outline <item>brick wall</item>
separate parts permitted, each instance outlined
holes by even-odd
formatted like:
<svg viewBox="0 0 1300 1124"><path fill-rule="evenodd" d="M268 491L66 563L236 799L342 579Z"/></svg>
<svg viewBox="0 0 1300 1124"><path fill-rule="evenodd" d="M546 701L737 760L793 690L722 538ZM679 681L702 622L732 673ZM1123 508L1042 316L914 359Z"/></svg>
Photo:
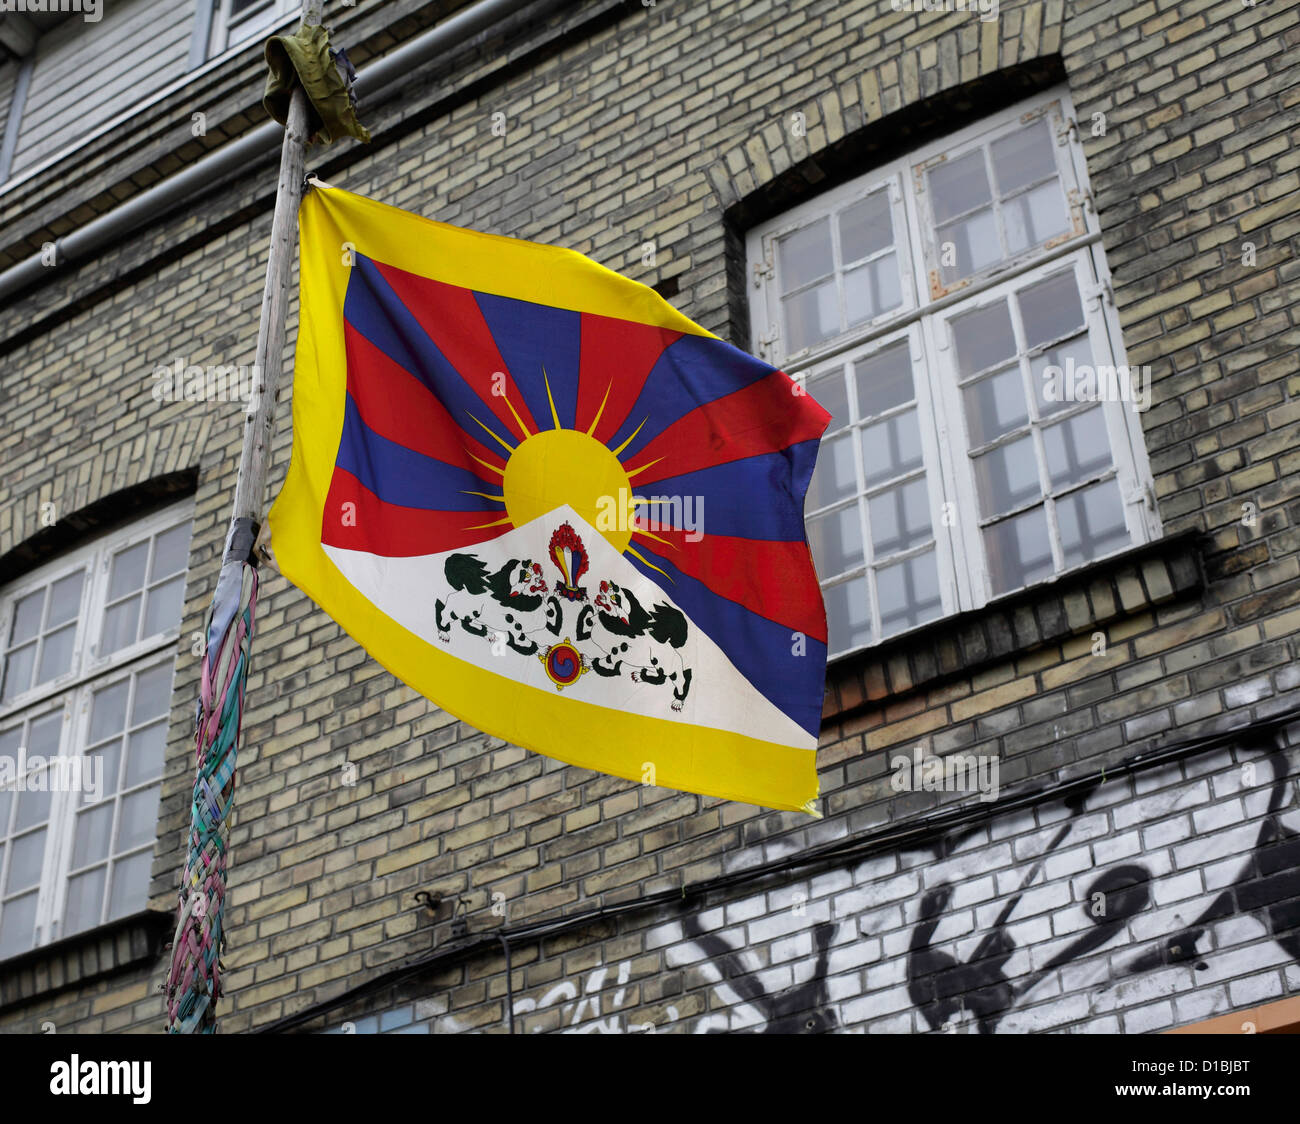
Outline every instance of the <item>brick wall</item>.
<svg viewBox="0 0 1300 1124"><path fill-rule="evenodd" d="M1166 539L1147 551L832 667L820 756L823 820L639 786L549 761L466 729L395 681L280 577L265 580L249 687L232 844L224 1031L279 1025L483 1029L668 1030L1157 1030L1300 991L1297 746L1300 476L1300 171L1300 10L1262 2L1008 3L988 23L966 13L895 13L888 3L660 2L584 4L410 81L403 98L366 111L377 141L312 159L325 180L446 221L571 246L650 284L674 279L683 312L743 346L748 328L736 243L746 227L832 183L1049 83L1065 80L1076 109L1130 363L1153 367L1153 408L1142 417ZM132 485L190 468L198 475L195 534L183 638L199 628L214 582L243 418L237 405L153 402L151 371L160 362L251 362L269 221L264 167L1 310L0 562L32 543L44 501L67 517ZM0 1011L4 1029L157 1030L163 1022L161 955L67 988L31 980ZM192 784L189 727L198 668L186 642L179 652L152 904L172 908ZM66 185L4 218L29 246L129 191L110 169L82 179L66 167ZM998 762L998 800L963 791L899 791L895 758L917 752ZM386 48L385 20L407 34L437 6L359 4L353 28L365 54ZM222 102L233 131L257 114L255 80ZM178 96L148 126L159 136L196 108ZM290 435L283 410L275 449L282 474ZM413 897L421 889L444 896L433 913ZM783 127L792 112L806 115L806 137ZM498 929L511 933L508 981ZM142 136L117 139L137 159ZM400 984L384 974L415 963Z"/></svg>

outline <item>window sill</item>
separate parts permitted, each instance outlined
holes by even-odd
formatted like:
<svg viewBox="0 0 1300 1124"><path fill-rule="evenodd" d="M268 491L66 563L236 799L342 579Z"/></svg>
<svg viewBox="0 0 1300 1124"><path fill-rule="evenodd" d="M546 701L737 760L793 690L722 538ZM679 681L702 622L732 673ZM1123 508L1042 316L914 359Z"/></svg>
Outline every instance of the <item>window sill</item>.
<svg viewBox="0 0 1300 1124"><path fill-rule="evenodd" d="M0 962L0 1010L95 980L157 958L171 934L175 918L172 914L154 910L143 911L30 950Z"/></svg>
<svg viewBox="0 0 1300 1124"><path fill-rule="evenodd" d="M1148 608L1199 593L1205 583L1195 531L1150 542L1029 588L1001 597L980 608L939 619L903 635L833 661L828 667L823 722L841 719L878 704L962 676L1139 613Z"/></svg>

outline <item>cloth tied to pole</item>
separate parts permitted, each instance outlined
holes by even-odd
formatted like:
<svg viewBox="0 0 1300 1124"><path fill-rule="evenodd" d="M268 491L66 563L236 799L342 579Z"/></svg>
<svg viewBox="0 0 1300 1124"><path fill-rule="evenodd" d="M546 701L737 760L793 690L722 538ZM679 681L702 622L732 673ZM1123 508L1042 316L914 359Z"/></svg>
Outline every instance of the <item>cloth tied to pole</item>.
<svg viewBox="0 0 1300 1124"><path fill-rule="evenodd" d="M166 987L170 1029L175 1033L212 1033L215 1029L216 1002L220 994L220 957L224 940L223 924L226 878L228 821L233 802L237 749L254 624L258 578L250 553L258 528L248 520L233 528L204 628L205 643L196 716L196 768L186 866L179 895L177 928L173 943L173 959Z"/></svg>
<svg viewBox="0 0 1300 1124"><path fill-rule="evenodd" d="M368 144L371 134L358 119L351 87L355 72L344 51L331 49L328 30L321 26L301 26L291 35L275 35L265 43L265 57L269 70L263 104L269 114L282 125L287 121L290 100L295 86L302 85L309 101L308 119L311 139L328 143L347 135Z"/></svg>

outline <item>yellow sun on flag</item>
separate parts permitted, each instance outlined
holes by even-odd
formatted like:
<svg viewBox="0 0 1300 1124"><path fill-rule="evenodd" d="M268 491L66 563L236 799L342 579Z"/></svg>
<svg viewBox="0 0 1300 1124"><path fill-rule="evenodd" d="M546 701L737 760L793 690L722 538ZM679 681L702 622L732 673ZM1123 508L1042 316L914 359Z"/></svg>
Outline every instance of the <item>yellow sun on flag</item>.
<svg viewBox="0 0 1300 1124"><path fill-rule="evenodd" d="M507 517L473 529L489 526L520 527L566 503L620 553L628 553L662 574L662 570L646 560L630 543L634 533L664 544L665 540L636 525L635 508L651 502L633 495L631 477L658 463L658 459L629 472L618 456L636 438L641 426L614 450L592 436L604 408L604 401L586 432L564 428L560 423L547 377L543 371L554 428L531 434L507 396L501 396L525 439L512 446L477 418L472 418L509 453L504 472L470 454L479 464L503 475L502 496L470 493L505 502ZM611 507L622 504L624 508L611 519Z"/></svg>

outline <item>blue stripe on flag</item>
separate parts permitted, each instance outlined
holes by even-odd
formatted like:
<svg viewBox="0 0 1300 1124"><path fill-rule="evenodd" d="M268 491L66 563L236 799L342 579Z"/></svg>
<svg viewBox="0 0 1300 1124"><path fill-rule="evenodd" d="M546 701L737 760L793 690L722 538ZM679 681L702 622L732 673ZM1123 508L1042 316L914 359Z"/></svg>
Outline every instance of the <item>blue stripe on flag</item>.
<svg viewBox="0 0 1300 1124"><path fill-rule="evenodd" d="M578 312L477 292L474 296L509 372L524 398L535 422L543 429L554 428L546 387L548 380L561 428L574 429L580 364L581 316Z"/></svg>
<svg viewBox="0 0 1300 1124"><path fill-rule="evenodd" d="M681 498L683 511L688 497L701 529L709 534L769 541L804 541L805 534L802 507L790 493L792 475L798 476L815 454L817 440L797 444L786 451L759 455L668 478L635 488L635 495L646 498ZM674 510L668 505L654 505L642 509L648 517Z"/></svg>
<svg viewBox="0 0 1300 1124"><path fill-rule="evenodd" d="M441 511L504 511L504 504L464 493L474 491L495 494L493 486L466 469L451 465L410 449L376 433L366 425L349 393L346 401L344 425L336 464L353 475L383 502L410 508Z"/></svg>
<svg viewBox="0 0 1300 1124"><path fill-rule="evenodd" d="M519 441L493 414L431 340L370 259L354 254L354 264L345 299L344 312L346 320L379 350L422 382L443 404L454 422L477 440L489 442L489 447L496 447L475 422L474 417L513 448Z"/></svg>
<svg viewBox="0 0 1300 1124"><path fill-rule="evenodd" d="M625 462L678 420L700 406L724 397L771 375L774 369L725 342L714 338L684 334L665 350L650 371L640 395L619 430L608 442L609 448L616 448L631 436L644 421L644 426L620 456Z"/></svg>
<svg viewBox="0 0 1300 1124"><path fill-rule="evenodd" d="M670 597L692 623L712 639L751 685L802 728L816 737L820 730L827 650L825 643L805 635L802 640L803 655L795 655L796 638L791 628L758 615L743 606L714 594L707 586L681 571L667 559L638 542L637 550L671 577ZM660 588L664 576L628 553L627 560Z"/></svg>

